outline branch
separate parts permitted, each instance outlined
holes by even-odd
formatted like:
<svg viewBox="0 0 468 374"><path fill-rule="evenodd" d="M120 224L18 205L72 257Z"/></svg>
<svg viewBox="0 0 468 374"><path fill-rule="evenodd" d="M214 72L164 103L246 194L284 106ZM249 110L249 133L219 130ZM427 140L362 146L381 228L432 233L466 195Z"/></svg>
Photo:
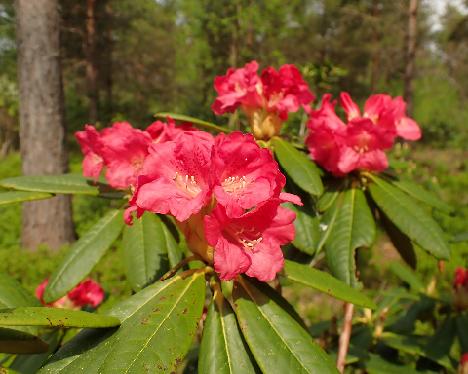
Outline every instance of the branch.
<svg viewBox="0 0 468 374"><path fill-rule="evenodd" d="M337 361L337 367L338 371L342 374L344 373L345 363L350 341L352 326L352 321L354 305L350 303L344 303L344 316L343 327L340 335L339 342L339 347Z"/></svg>

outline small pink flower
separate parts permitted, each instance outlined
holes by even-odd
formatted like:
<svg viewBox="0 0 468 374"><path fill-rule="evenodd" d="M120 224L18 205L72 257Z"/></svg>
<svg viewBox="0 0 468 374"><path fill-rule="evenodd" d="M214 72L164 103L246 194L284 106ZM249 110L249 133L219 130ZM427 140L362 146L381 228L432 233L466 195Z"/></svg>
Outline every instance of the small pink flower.
<svg viewBox="0 0 468 374"><path fill-rule="evenodd" d="M101 286L96 282L90 279L88 279L80 283L72 290L68 294L68 296L75 305L79 307L83 307L89 305L95 308L103 302L104 296L104 292Z"/></svg>
<svg viewBox="0 0 468 374"><path fill-rule="evenodd" d="M212 191L211 162L211 151L212 143L200 141L199 135L186 133L182 141L176 142L171 141L160 144L154 144L149 148L150 152L141 169L141 174L138 178L137 187L130 203L130 207L126 215L127 223L130 219L128 214L137 209L137 216L146 210L154 213L171 214L179 221L184 221L194 214L199 212L209 201Z"/></svg>
<svg viewBox="0 0 468 374"><path fill-rule="evenodd" d="M90 178L97 180L104 166L104 162L101 156L101 151L102 147L100 141L100 134L94 127L90 125L86 125L84 131L79 131L74 134L81 147L82 153L84 154L83 165L83 175Z"/></svg>
<svg viewBox="0 0 468 374"><path fill-rule="evenodd" d="M253 106L259 105L260 97L257 90L260 84L260 77L257 75L258 65L257 61L248 62L243 68L233 69L235 68L228 68L226 75L216 77L214 83L214 87L218 95L212 106L213 112L218 115L235 111L240 105Z"/></svg>
<svg viewBox="0 0 468 374"><path fill-rule="evenodd" d="M76 309L80 309L85 306L89 305L95 308L102 303L104 296L104 291L98 283L91 280L86 280L78 284L74 289L70 291L63 297L51 303L45 303L43 297L45 289L48 283L48 279L46 279L38 285L35 291L36 298L38 298L42 305L57 308Z"/></svg>
<svg viewBox="0 0 468 374"><path fill-rule="evenodd" d="M209 244L214 247L214 267L222 280L231 280L243 272L262 281L272 281L278 272L283 268L284 260L280 245L293 241L294 235L294 225L295 213L279 205L280 199L272 199L237 218L229 218L223 206L217 205L210 215L205 217L205 235Z"/></svg>
<svg viewBox="0 0 468 374"><path fill-rule="evenodd" d="M251 134L243 134L239 132L235 132L228 135L221 134L216 137L213 153L213 172L215 176L215 182L214 193L218 204L223 205L228 216L239 216L247 210L273 197L278 197L284 185L284 180L279 176L281 173L277 164L272 155L270 150L259 147Z"/></svg>

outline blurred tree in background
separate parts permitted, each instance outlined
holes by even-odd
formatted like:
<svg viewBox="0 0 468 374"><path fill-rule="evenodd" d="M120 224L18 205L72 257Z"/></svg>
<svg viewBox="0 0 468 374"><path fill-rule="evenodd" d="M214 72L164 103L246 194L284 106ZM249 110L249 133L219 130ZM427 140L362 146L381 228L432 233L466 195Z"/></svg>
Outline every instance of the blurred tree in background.
<svg viewBox="0 0 468 374"><path fill-rule="evenodd" d="M89 0L85 1L61 0L61 40L66 116L69 136L86 122L97 122L103 126L112 121L126 119L138 125L148 124L156 111L176 111L213 120L209 107L213 98L213 77L224 72L230 66L240 66L252 59L257 59L262 66L294 63L301 68L317 94L347 90L362 98L373 92L388 92L392 94L403 94L407 61L408 0L387 1L383 0L244 0ZM457 7L449 5L435 28L432 5L429 0L419 0L415 64L413 74L414 115L425 131L425 141L464 144L463 125L468 118L467 14ZM18 124L14 11L11 0L0 0L0 129L1 155L18 146Z"/></svg>

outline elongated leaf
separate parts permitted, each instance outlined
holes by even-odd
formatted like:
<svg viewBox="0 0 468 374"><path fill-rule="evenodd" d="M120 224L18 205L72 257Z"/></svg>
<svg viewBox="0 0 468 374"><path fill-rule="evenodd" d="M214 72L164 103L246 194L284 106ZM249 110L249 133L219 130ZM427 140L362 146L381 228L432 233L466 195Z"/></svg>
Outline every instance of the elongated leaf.
<svg viewBox="0 0 468 374"><path fill-rule="evenodd" d="M41 354L29 354L17 355L13 361L9 366L9 368L21 373L27 374L32 373L37 373L38 371L43 365L51 354L53 354L57 349L64 335L63 331L58 329L53 329L55 330L48 331L40 335L40 337L43 341L47 343L49 347L48 351Z"/></svg>
<svg viewBox="0 0 468 374"><path fill-rule="evenodd" d="M21 354L36 353L42 353L48 351L48 344L43 341L38 337L25 332L7 328L0 328L0 352L13 354L17 353Z"/></svg>
<svg viewBox="0 0 468 374"><path fill-rule="evenodd" d="M53 195L46 193L39 192L23 191L9 191L0 193L0 206L3 205L18 203L28 201L40 200L47 199L53 197Z"/></svg>
<svg viewBox="0 0 468 374"><path fill-rule="evenodd" d="M0 273L0 308L11 308L25 306L39 306L40 304L38 300L30 294L22 287L20 283L5 274Z"/></svg>
<svg viewBox="0 0 468 374"><path fill-rule="evenodd" d="M140 219L135 220L132 226L126 226L124 230L123 239L123 250L127 275L130 284L134 290L138 290L155 281L168 271L168 245L166 239L174 241L171 235L167 238L164 232L165 226L161 221L157 215L146 212Z"/></svg>
<svg viewBox="0 0 468 374"><path fill-rule="evenodd" d="M337 205L337 216L325 245L327 263L334 276L350 285L356 285L355 270L355 261L354 254L356 248L363 247L368 247L372 245L375 235L375 224L364 194L361 189L351 188L341 193Z"/></svg>
<svg viewBox="0 0 468 374"><path fill-rule="evenodd" d="M411 289L417 292L420 292L424 290L424 285L422 281L419 277L413 270L406 266L397 262L392 262L388 268L399 278L410 285Z"/></svg>
<svg viewBox="0 0 468 374"><path fill-rule="evenodd" d="M468 315L465 315L461 314L456 317L456 323L458 339L460 344L461 350L463 352L468 352L468 328L467 330L468 322Z"/></svg>
<svg viewBox="0 0 468 374"><path fill-rule="evenodd" d="M217 132L222 132L226 133L229 132L229 129L219 126L209 122L192 117L185 115L166 112L155 113L154 117L166 119L167 117L171 117L173 120L191 123L195 125L200 128Z"/></svg>
<svg viewBox="0 0 468 374"><path fill-rule="evenodd" d="M296 213L296 218L294 222L295 231L295 235L293 245L300 250L312 256L316 251L318 244L320 235L319 222L318 217L313 216L303 209L292 204L288 204L288 208L292 210Z"/></svg>
<svg viewBox="0 0 468 374"><path fill-rule="evenodd" d="M371 374L416 374L420 373L420 372L410 367L388 362L377 355L373 354L369 354L370 359L366 361L365 366L367 372Z"/></svg>
<svg viewBox="0 0 468 374"><path fill-rule="evenodd" d="M120 322L118 318L80 311L70 310L60 308L38 307L17 307L19 308L0 309L0 326L33 326L56 327L87 327L102 328L118 326Z"/></svg>
<svg viewBox="0 0 468 374"><path fill-rule="evenodd" d="M207 317L205 321L199 356L198 367L198 372L208 374L242 374L255 373L255 369L247 351L248 350L241 336L236 319L235 315L228 303L224 299L220 298L217 303L213 300L208 310Z"/></svg>
<svg viewBox="0 0 468 374"><path fill-rule="evenodd" d="M284 269L284 276L291 281L296 282L323 292L335 298L368 308L376 309L375 303L362 293L351 287L327 273L286 259Z"/></svg>
<svg viewBox="0 0 468 374"><path fill-rule="evenodd" d="M334 190L332 191L325 191L322 195L317 202L317 207L318 211L323 212L324 212L330 208L333 204L338 196L340 191L338 190Z"/></svg>
<svg viewBox="0 0 468 374"><path fill-rule="evenodd" d="M262 293L254 286L244 279L241 283L236 282L233 292L233 306L238 319L241 330L259 366L264 373L338 373L330 359L313 340L306 330L301 327L294 319L269 297Z"/></svg>
<svg viewBox="0 0 468 374"><path fill-rule="evenodd" d="M87 329L81 332L58 351L40 373L110 373L140 373L148 371L152 373L160 373L173 372L189 349L194 337L205 299L205 284L203 272L191 274L183 273L163 282L157 282L145 288L130 298L117 305L108 313L120 319L122 324L118 330L101 332L94 329Z"/></svg>
<svg viewBox="0 0 468 374"><path fill-rule="evenodd" d="M413 198L422 202L441 211L448 213L452 212L453 208L439 199L436 195L429 191L412 182L404 180L400 180L398 181L392 181L392 184L409 195Z"/></svg>
<svg viewBox="0 0 468 374"><path fill-rule="evenodd" d="M76 174L65 174L63 175L26 176L14 177L0 180L0 186L13 189L25 191L30 191L65 194L75 194L98 195L99 191L97 187L91 185L88 180L81 176Z"/></svg>
<svg viewBox="0 0 468 374"><path fill-rule="evenodd" d="M390 240L399 253L401 257L412 269L416 269L417 261L416 255L413 244L409 238L398 229L392 221L387 218L383 212L379 211L379 215L381 223L384 229Z"/></svg>
<svg viewBox="0 0 468 374"><path fill-rule="evenodd" d="M274 146L274 150L280 164L292 179L300 188L309 193L316 196L320 196L323 192L323 185L320 176L320 172L311 159L305 154L297 150L289 143L279 138L274 138L273 142Z"/></svg>
<svg viewBox="0 0 468 374"><path fill-rule="evenodd" d="M450 250L443 236L442 231L436 222L419 206L406 194L382 179L376 176L372 175L373 182L369 187L373 200L391 221L404 233L413 241L438 258L443 259L448 259L450 255Z"/></svg>
<svg viewBox="0 0 468 374"><path fill-rule="evenodd" d="M53 273L45 290L44 296L45 302L51 302L56 300L63 296L77 284L87 276L92 269L119 235L124 224L121 210L111 210L102 218L84 235L76 242L71 247L58 269Z"/></svg>
<svg viewBox="0 0 468 374"><path fill-rule="evenodd" d="M326 210L322 216L320 221L319 228L320 235L317 249L316 254L318 254L323 248L333 230L333 228L336 223L339 211L338 206L338 200L342 200L337 198L333 202L331 206Z"/></svg>

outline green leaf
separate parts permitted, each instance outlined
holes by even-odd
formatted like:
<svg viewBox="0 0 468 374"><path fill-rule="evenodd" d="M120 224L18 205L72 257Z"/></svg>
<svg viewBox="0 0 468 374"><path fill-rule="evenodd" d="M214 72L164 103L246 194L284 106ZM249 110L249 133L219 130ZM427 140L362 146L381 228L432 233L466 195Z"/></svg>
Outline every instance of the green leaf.
<svg viewBox="0 0 468 374"><path fill-rule="evenodd" d="M379 211L379 215L381 223L384 229L390 240L396 249L399 253L401 257L412 269L416 269L417 261L416 255L413 244L409 238L399 230L391 220L389 220L383 212Z"/></svg>
<svg viewBox="0 0 468 374"><path fill-rule="evenodd" d="M40 304L38 300L30 294L22 287L20 283L8 276L4 274L0 273L0 308L11 308L25 306L39 306Z"/></svg>
<svg viewBox="0 0 468 374"><path fill-rule="evenodd" d="M209 122L192 117L185 115L178 114L166 112L155 113L154 117L158 118L167 119L168 116L177 121L178 121L191 123L201 128L206 130L210 130L216 132L222 132L227 133L231 131L226 128L219 126Z"/></svg>
<svg viewBox="0 0 468 374"><path fill-rule="evenodd" d="M439 199L436 195L429 191L423 188L418 185L406 180L397 180L392 182L392 184L409 195L413 198L428 205L446 213L451 213L453 210L453 208Z"/></svg>
<svg viewBox="0 0 468 374"><path fill-rule="evenodd" d="M455 318L447 317L441 325L437 329L435 333L429 340L425 348L425 355L430 358L442 365L450 367L449 354L453 343L457 334L457 326ZM445 361L445 365L443 364Z"/></svg>
<svg viewBox="0 0 468 374"><path fill-rule="evenodd" d="M436 257L442 259L448 259L450 256L450 250L447 243L444 239L442 230L438 225L420 206L415 203L413 199L397 188L375 175L370 175L374 182L369 187L372 198L378 206L393 223L405 234L413 241L432 254Z"/></svg>
<svg viewBox="0 0 468 374"><path fill-rule="evenodd" d="M407 366L400 365L394 364L396 363L391 363L374 354L369 354L370 359L366 361L365 364L366 371L370 374L419 374L420 372Z"/></svg>
<svg viewBox="0 0 468 374"><path fill-rule="evenodd" d="M168 271L168 240L172 240L174 246L176 245L174 240L170 234L166 237L165 226L157 215L147 212L141 218L134 221L132 226L126 226L124 229L122 246L128 281L134 290L139 290L158 279Z"/></svg>
<svg viewBox="0 0 468 374"><path fill-rule="evenodd" d="M53 273L45 290L44 296L44 300L48 303L56 300L63 296L77 284L86 277L111 245L116 240L120 233L124 224L121 210L111 210L102 218L84 235L76 242L72 245L58 269Z"/></svg>
<svg viewBox="0 0 468 374"><path fill-rule="evenodd" d="M418 292L422 292L424 289L424 285L422 281L416 273L410 268L400 263L396 262L392 262L388 268L399 278L403 281L409 284L412 290Z"/></svg>
<svg viewBox="0 0 468 374"><path fill-rule="evenodd" d="M59 329L53 329L55 330L50 330L39 336L41 339L48 344L49 348L47 352L41 354L17 355L9 366L9 368L21 373L27 374L32 373L37 373L38 371L43 365L47 360L49 356L55 352L60 344L64 335L63 331Z"/></svg>
<svg viewBox="0 0 468 374"><path fill-rule="evenodd" d="M461 314L456 317L456 322L458 338L462 352L468 352L468 329L466 328L468 325L468 315L465 315Z"/></svg>
<svg viewBox="0 0 468 374"><path fill-rule="evenodd" d="M320 171L309 157L296 149L289 143L279 138L274 138L273 141L275 155L276 155L280 164L296 184L305 191L315 196L320 196L323 192L323 185L320 176Z"/></svg>
<svg viewBox="0 0 468 374"><path fill-rule="evenodd" d="M302 328L298 322L285 311L271 298L261 292L244 278L240 283L236 281L233 293L233 306L243 334L262 372L269 373L337 373L336 369L328 356L313 340L306 330Z"/></svg>
<svg viewBox="0 0 468 374"><path fill-rule="evenodd" d="M56 327L85 327L104 328L117 326L121 323L118 318L81 311L69 310L60 308L38 307L19 307L11 309L0 309L0 326L33 326Z"/></svg>
<svg viewBox="0 0 468 374"><path fill-rule="evenodd" d="M0 193L0 206L28 201L40 200L47 199L53 197L53 195L46 193L39 192L21 191L9 191Z"/></svg>
<svg viewBox="0 0 468 374"><path fill-rule="evenodd" d="M330 208L331 208L333 204L338 196L340 191L338 190L335 190L331 191L325 191L322 195L317 202L317 207L318 211L323 212L324 212Z"/></svg>
<svg viewBox="0 0 468 374"><path fill-rule="evenodd" d="M362 293L351 287L327 273L286 259L284 269L284 276L291 281L296 282L323 292L335 298L364 307L374 309L376 308L375 303Z"/></svg>
<svg viewBox="0 0 468 374"><path fill-rule="evenodd" d="M97 187L93 186L90 181L78 174L65 174L63 175L24 176L14 177L0 180L0 186L17 190L43 192L51 193L68 194L98 195L99 191Z"/></svg>
<svg viewBox="0 0 468 374"><path fill-rule="evenodd" d="M3 353L13 354L17 354L40 353L47 352L49 345L36 336L25 332L7 328L0 328L0 352Z"/></svg>
<svg viewBox="0 0 468 374"><path fill-rule="evenodd" d="M163 282L159 281L145 288L136 294L112 308L108 314L121 319L121 327L116 331L99 331L92 329L86 329L81 332L58 351L39 373L73 373L77 372L90 373L140 373L148 371L152 373L174 372L192 344L202 312L205 296L205 281L203 272L190 273L186 272L169 279Z"/></svg>
<svg viewBox="0 0 468 374"><path fill-rule="evenodd" d="M256 372L249 356L248 349L245 344L240 333L235 315L226 301L221 296L217 301L213 300L208 310L207 318L204 323L203 335L200 347L198 366L198 372L206 374L235 374L254 373Z"/></svg>
<svg viewBox="0 0 468 374"><path fill-rule="evenodd" d="M362 190L355 188L351 188L341 193L337 201L337 207L336 218L332 227L325 245L327 263L334 276L350 285L355 285L357 282L355 275L355 262L354 253L357 248L362 247L370 247L374 241L375 233L375 223L364 194Z"/></svg>
<svg viewBox="0 0 468 374"><path fill-rule="evenodd" d="M314 217L301 207L297 207L292 204L287 204L287 207L292 210L296 213L296 218L294 222L295 231L295 235L293 243L294 246L301 251L310 255L314 255L318 245L320 235L319 222L318 217Z"/></svg>

